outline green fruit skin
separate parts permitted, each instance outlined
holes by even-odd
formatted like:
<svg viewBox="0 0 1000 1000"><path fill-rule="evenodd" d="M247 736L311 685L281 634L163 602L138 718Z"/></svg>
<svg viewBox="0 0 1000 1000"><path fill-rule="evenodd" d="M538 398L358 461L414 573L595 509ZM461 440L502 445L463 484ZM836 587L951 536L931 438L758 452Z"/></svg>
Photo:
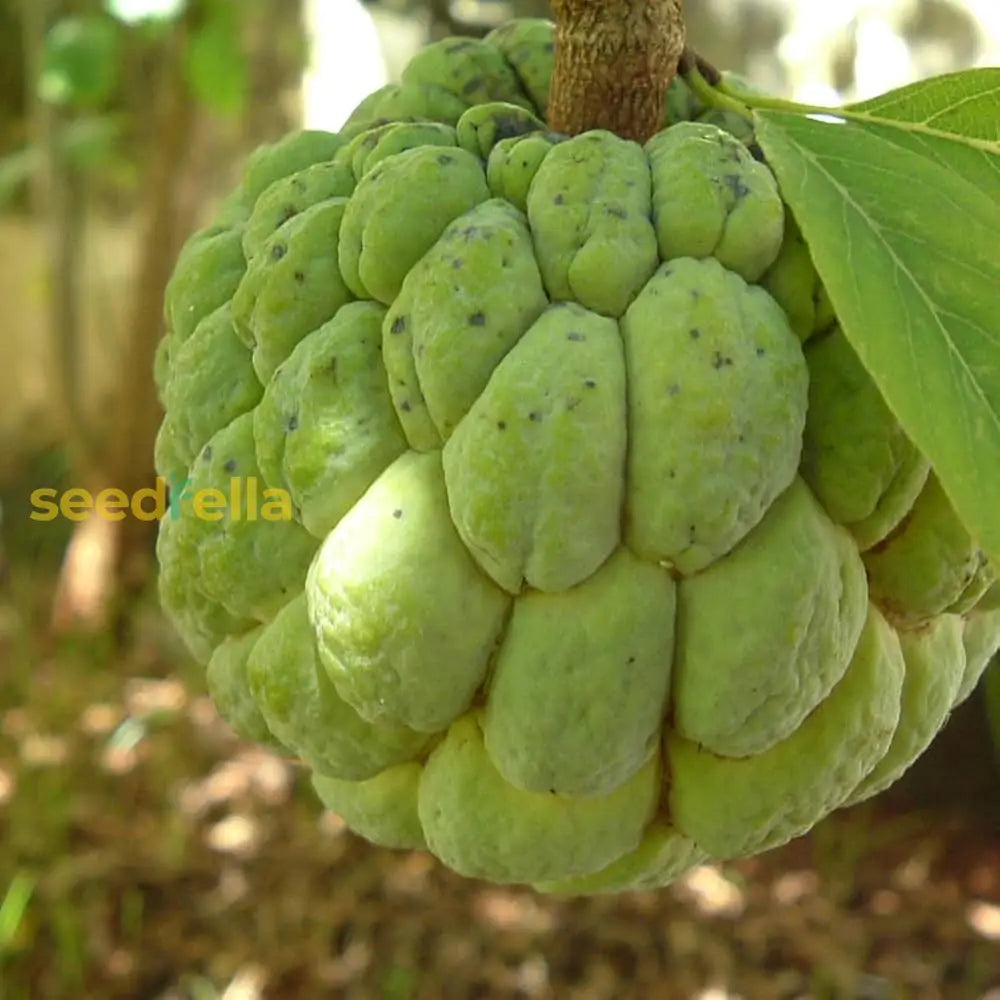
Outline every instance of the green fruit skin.
<svg viewBox="0 0 1000 1000"><path fill-rule="evenodd" d="M535 113L544 116L547 109L554 62L554 24L545 18L518 18L494 29L486 35L485 41L497 49L505 58L514 71L522 89L530 97Z"/></svg>
<svg viewBox="0 0 1000 1000"><path fill-rule="evenodd" d="M656 237L650 218L650 170L643 148L600 129L579 135L556 144L540 164L527 194L527 213L546 289L552 301L574 301L592 311L619 318L657 267Z"/></svg>
<svg viewBox="0 0 1000 1000"><path fill-rule="evenodd" d="M220 715L241 739L270 745L283 751L284 747L273 735L250 692L247 681L247 659L260 636L263 626L259 626L241 635L227 637L214 651L207 664L206 677L208 692Z"/></svg>
<svg viewBox="0 0 1000 1000"><path fill-rule="evenodd" d="M807 403L808 373L800 347L775 302L761 289L751 286L713 260L687 259L663 264L626 313L621 324L627 362L629 443L627 486L626 538L632 550L645 558L670 564L683 574L695 573L733 548L792 481L798 468Z"/></svg>
<svg viewBox="0 0 1000 1000"><path fill-rule="evenodd" d="M656 810L660 781L659 757L653 756L627 783L605 796L571 797L521 791L505 781L490 761L476 717L470 713L457 720L428 758L420 784L418 800L419 817L431 852L460 875L501 883L527 883L565 879L598 871L637 848Z"/></svg>
<svg viewBox="0 0 1000 1000"><path fill-rule="evenodd" d="M522 790L570 795L607 795L634 775L657 751L668 690L673 653L676 586L665 570L642 563L621 548L594 574L578 586L559 594L527 593L516 602L493 667L487 703L481 720L488 755L504 778Z"/></svg>
<svg viewBox="0 0 1000 1000"><path fill-rule="evenodd" d="M361 179L344 212L339 241L339 263L345 285L359 298L372 298L389 306L396 297L408 272L441 235L448 223L490 197L481 160L465 150L430 147L411 149L381 161Z"/></svg>
<svg viewBox="0 0 1000 1000"><path fill-rule="evenodd" d="M406 450L406 441L392 406L381 351L381 331L385 309L374 302L351 302L339 310L334 318L302 339L272 376L252 417L257 458L267 486L289 490L301 525L322 541L387 466Z"/></svg>
<svg viewBox="0 0 1000 1000"><path fill-rule="evenodd" d="M339 151L334 161L335 165L348 168L355 182L373 169L375 165L390 156L420 146L456 147L457 141L455 127L438 122L414 121L410 122L389 122L374 126L358 134Z"/></svg>
<svg viewBox="0 0 1000 1000"><path fill-rule="evenodd" d="M784 232L784 209L773 173L763 164L756 162L742 143L723 129L708 123L680 122L653 136L646 145L652 177L652 208L660 257L667 261L677 258L714 256L722 265L752 283L759 279L778 257Z"/></svg>
<svg viewBox="0 0 1000 1000"><path fill-rule="evenodd" d="M546 125L532 113L516 105L503 102L493 102L488 104L478 105L465 112L456 127L458 145L484 160L488 159L493 148L499 141L538 132L545 132Z"/></svg>
<svg viewBox="0 0 1000 1000"><path fill-rule="evenodd" d="M519 137L500 139L490 152L487 164L487 177L490 188L494 195L507 201L523 212L527 213L528 195L532 183L544 159L555 145L561 140L550 133L535 132Z"/></svg>
<svg viewBox="0 0 1000 1000"><path fill-rule="evenodd" d="M595 873L563 880L539 883L534 886L540 892L560 896L584 896L653 891L667 887L693 868L709 860L708 855L691 840L666 823L655 819L647 829L640 844L636 849Z"/></svg>
<svg viewBox="0 0 1000 1000"><path fill-rule="evenodd" d="M861 550L867 550L887 536L911 510L926 481L931 466L906 435L839 327L811 340L804 349L810 369L809 406L803 441L802 475L833 520L849 529Z"/></svg>
<svg viewBox="0 0 1000 1000"><path fill-rule="evenodd" d="M364 781L347 781L316 773L312 780L315 791L325 806L345 820L353 832L379 846L397 849L426 849L426 842L417 811L418 792L422 769L418 763L405 763L391 767Z"/></svg>
<svg viewBox="0 0 1000 1000"><path fill-rule="evenodd" d="M232 312L237 333L253 353L253 367L263 386L303 337L334 316L340 308L353 298L340 272L337 249L339 232L349 202L343 198L333 198L311 206L289 219L269 237L249 267L233 297Z"/></svg>
<svg viewBox="0 0 1000 1000"><path fill-rule="evenodd" d="M494 369L548 305L525 217L505 202L491 198L453 221L407 276L384 322L383 351L392 399L411 446L421 451L440 446L451 434L484 389Z"/></svg>
<svg viewBox="0 0 1000 1000"><path fill-rule="evenodd" d="M867 589L863 565L847 533L832 524L801 480L797 480L769 509L760 524L729 554L680 584L673 696L673 720L677 734L717 755L746 758L761 754L789 737L824 700L847 671L868 613Z"/></svg>
<svg viewBox="0 0 1000 1000"><path fill-rule="evenodd" d="M485 389L444 446L443 461L451 518L469 552L496 583L514 595L525 585L544 591L561 591L585 580L619 545L626 443L624 358L616 323L576 305L558 304L545 311L497 366Z"/></svg>
<svg viewBox="0 0 1000 1000"><path fill-rule="evenodd" d="M742 759L722 758L669 731L666 736L666 770L669 775L669 813L675 826L716 859L723 860L752 855L778 846L803 833L840 806L887 752L900 717L900 701L905 669L898 636L874 606L870 604L868 620L848 670L830 694L792 735L763 753Z"/></svg>
<svg viewBox="0 0 1000 1000"><path fill-rule="evenodd" d="M428 736L403 727L378 726L365 721L338 695L317 658L316 643L303 593L286 605L269 624L255 631L256 639L246 659L245 683L268 730L320 775L345 781L366 781L388 768L414 759L428 747Z"/></svg>
<svg viewBox="0 0 1000 1000"><path fill-rule="evenodd" d="M966 666L962 619L956 615L942 615L935 619L925 628L899 633L906 671L902 691L900 720L887 752L846 801L843 805L852 805L870 798L893 784L917 759L927 748L945 723L957 696Z"/></svg>
<svg viewBox="0 0 1000 1000"><path fill-rule="evenodd" d="M318 203L332 198L349 197L353 191L356 181L350 169L340 163L325 161L310 165L271 184L256 201L242 236L242 245L246 261L251 262L258 255L274 232L291 219Z"/></svg>
<svg viewBox="0 0 1000 1000"><path fill-rule="evenodd" d="M341 697L369 722L405 726L431 734L445 728L468 707L486 675L489 658L502 630L510 599L479 570L456 533L449 514L440 454L407 452L386 469L325 540L309 571L306 588L310 620L318 638L320 659Z"/></svg>
<svg viewBox="0 0 1000 1000"><path fill-rule="evenodd" d="M931 472L908 515L887 538L863 554L873 598L888 616L908 627L921 624L944 612L968 610L982 596L996 577L994 568L960 522L936 475Z"/></svg>

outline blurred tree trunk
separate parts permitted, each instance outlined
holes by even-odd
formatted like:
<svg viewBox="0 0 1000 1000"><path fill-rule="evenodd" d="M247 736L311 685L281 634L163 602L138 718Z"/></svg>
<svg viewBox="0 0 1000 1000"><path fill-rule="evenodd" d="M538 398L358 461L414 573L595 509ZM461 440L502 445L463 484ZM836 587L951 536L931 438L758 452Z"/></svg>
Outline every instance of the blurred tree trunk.
<svg viewBox="0 0 1000 1000"><path fill-rule="evenodd" d="M150 89L159 98L153 108L156 141L151 144L143 189L145 200L138 209L139 229L138 262L122 350L113 360L118 370L117 397L105 440L96 448L86 443L86 421L73 421L75 441L72 451L75 484L84 485L93 495L112 486L130 495L154 482L153 445L161 414L153 379L153 357L163 329L163 292L181 242L193 225L201 195L200 185L191 185L189 166L197 115L196 103L184 76L183 51L189 21L179 20L165 45L158 79ZM152 537L157 523L129 516L120 522L94 517L78 523L66 551L52 609L52 625L55 632L101 629L111 622L116 600L140 589L148 578ZM81 374L75 358L79 337L72 344L63 336L64 369L77 383ZM80 273L75 261L62 260L59 266Z"/></svg>

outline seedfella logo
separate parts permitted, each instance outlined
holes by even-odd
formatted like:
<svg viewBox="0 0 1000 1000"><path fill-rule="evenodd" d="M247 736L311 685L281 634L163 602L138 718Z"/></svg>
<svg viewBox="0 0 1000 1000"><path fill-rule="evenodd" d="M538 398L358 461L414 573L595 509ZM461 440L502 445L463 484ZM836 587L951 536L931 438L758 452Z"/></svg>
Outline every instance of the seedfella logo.
<svg viewBox="0 0 1000 1000"><path fill-rule="evenodd" d="M293 519L291 496L286 490L264 487L256 477L230 479L228 492L215 488L192 490L188 478L170 481L158 476L155 486L140 489L129 495L122 489L108 488L94 494L83 488L70 488L61 493L53 488L38 488L30 494L31 507L30 518L37 521L52 521L60 517L70 521L83 521L93 517L119 522L129 516L142 521L158 521L168 516L172 519L188 516L207 521L220 521L224 519L235 521L283 521Z"/></svg>

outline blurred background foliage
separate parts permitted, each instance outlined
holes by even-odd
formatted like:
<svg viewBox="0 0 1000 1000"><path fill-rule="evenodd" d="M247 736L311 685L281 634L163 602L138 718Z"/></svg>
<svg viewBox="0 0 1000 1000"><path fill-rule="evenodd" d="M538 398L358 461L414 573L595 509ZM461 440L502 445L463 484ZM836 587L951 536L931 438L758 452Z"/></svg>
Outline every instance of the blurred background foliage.
<svg viewBox="0 0 1000 1000"><path fill-rule="evenodd" d="M461 883L415 857L374 852L323 818L292 766L238 744L213 717L201 678L157 612L150 526L139 522L36 522L28 519L30 492L37 487L138 488L152 482L152 441L160 415L151 377L153 351L162 332L162 290L182 240L210 217L252 148L298 126L336 129L365 94L396 75L419 45L448 33L482 34L510 16L548 16L542 0L0 0L0 669L0 998L97 997L523 997L730 996L719 984L742 984L745 996L979 997L1000 983L1000 785L988 724L1000 732L1000 671L994 665L982 690L957 713L929 753L876 809L853 810L767 861L697 875L675 893L627 902L553 903ZM991 0L685 0L690 42L703 56L775 92L826 104L864 97L924 76L973 65L1000 65L1000 4ZM674 950L647 937L650 925L672 928Z"/></svg>

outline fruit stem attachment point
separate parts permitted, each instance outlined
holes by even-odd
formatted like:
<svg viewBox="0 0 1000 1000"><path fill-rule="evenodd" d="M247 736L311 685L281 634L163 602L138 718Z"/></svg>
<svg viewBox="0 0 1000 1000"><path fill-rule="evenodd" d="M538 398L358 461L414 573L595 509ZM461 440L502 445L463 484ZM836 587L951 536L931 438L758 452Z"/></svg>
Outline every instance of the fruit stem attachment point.
<svg viewBox="0 0 1000 1000"><path fill-rule="evenodd" d="M676 73L686 37L681 0L551 0L556 23L554 69L548 109L549 126L553 131L573 135L593 129L606 129L623 138L643 143L662 128L666 90Z"/></svg>

